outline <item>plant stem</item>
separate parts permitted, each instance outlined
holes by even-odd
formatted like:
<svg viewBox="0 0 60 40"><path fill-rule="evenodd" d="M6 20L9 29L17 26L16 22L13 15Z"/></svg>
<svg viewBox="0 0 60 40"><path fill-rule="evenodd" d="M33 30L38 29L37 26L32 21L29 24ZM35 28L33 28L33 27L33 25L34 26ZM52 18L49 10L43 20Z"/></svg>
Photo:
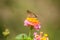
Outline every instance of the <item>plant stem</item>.
<svg viewBox="0 0 60 40"><path fill-rule="evenodd" d="M33 38L32 37L32 31L33 27L31 25L29 32L29 37Z"/></svg>

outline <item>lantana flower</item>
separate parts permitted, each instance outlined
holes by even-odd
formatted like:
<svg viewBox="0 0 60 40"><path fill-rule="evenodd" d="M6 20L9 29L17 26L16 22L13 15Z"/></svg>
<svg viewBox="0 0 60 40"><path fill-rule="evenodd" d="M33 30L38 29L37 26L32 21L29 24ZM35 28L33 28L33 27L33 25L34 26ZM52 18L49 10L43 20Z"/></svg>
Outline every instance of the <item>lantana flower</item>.
<svg viewBox="0 0 60 40"><path fill-rule="evenodd" d="M30 18L28 16L24 22L24 26L34 26L32 27L36 30L39 30L41 26L40 27L40 23L38 19L36 18Z"/></svg>

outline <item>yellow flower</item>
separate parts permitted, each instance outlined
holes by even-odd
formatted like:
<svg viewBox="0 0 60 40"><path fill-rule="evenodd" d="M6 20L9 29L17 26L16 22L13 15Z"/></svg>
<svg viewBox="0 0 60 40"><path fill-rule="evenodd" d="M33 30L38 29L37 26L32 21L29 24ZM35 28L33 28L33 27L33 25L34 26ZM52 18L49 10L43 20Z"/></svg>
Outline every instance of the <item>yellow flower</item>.
<svg viewBox="0 0 60 40"><path fill-rule="evenodd" d="M25 20L32 21L32 18L28 18Z"/></svg>
<svg viewBox="0 0 60 40"><path fill-rule="evenodd" d="M44 34L44 36L48 36L48 34Z"/></svg>
<svg viewBox="0 0 60 40"><path fill-rule="evenodd" d="M48 34L44 34L44 35L41 40L47 40L47 38Z"/></svg>
<svg viewBox="0 0 60 40"><path fill-rule="evenodd" d="M30 21L31 22L40 22L36 19L38 18L27 18L26 20Z"/></svg>
<svg viewBox="0 0 60 40"><path fill-rule="evenodd" d="M2 34L5 36L9 35L10 33L8 29L6 29Z"/></svg>
<svg viewBox="0 0 60 40"><path fill-rule="evenodd" d="M46 37L44 37L40 40L46 40Z"/></svg>

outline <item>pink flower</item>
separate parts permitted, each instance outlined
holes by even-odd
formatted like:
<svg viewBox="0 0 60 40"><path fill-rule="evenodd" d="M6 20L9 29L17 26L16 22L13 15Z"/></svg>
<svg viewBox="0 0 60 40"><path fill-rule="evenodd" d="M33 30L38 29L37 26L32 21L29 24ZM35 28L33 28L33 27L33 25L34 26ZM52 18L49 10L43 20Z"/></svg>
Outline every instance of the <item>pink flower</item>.
<svg viewBox="0 0 60 40"><path fill-rule="evenodd" d="M34 29L38 30L42 27L38 24L36 25L34 25Z"/></svg>
<svg viewBox="0 0 60 40"><path fill-rule="evenodd" d="M24 22L24 26L28 26L33 24L28 21L26 19Z"/></svg>
<svg viewBox="0 0 60 40"><path fill-rule="evenodd" d="M34 40L40 40L40 36L39 35L35 35Z"/></svg>
<svg viewBox="0 0 60 40"><path fill-rule="evenodd" d="M34 32L33 36L34 34L34 36L37 35L37 32Z"/></svg>

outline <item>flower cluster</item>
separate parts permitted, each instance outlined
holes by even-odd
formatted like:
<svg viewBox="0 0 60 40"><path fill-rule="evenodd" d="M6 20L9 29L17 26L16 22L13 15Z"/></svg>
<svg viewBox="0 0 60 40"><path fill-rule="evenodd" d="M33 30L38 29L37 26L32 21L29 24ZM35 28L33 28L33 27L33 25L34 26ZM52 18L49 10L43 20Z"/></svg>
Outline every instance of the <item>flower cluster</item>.
<svg viewBox="0 0 60 40"><path fill-rule="evenodd" d="M41 26L40 27L40 23L38 19L36 18L30 18L28 16L24 22L24 26L32 26L34 29L39 30Z"/></svg>
<svg viewBox="0 0 60 40"><path fill-rule="evenodd" d="M49 34L43 34L43 32L40 32L39 36L36 31L34 34L34 40L49 40L48 35Z"/></svg>

